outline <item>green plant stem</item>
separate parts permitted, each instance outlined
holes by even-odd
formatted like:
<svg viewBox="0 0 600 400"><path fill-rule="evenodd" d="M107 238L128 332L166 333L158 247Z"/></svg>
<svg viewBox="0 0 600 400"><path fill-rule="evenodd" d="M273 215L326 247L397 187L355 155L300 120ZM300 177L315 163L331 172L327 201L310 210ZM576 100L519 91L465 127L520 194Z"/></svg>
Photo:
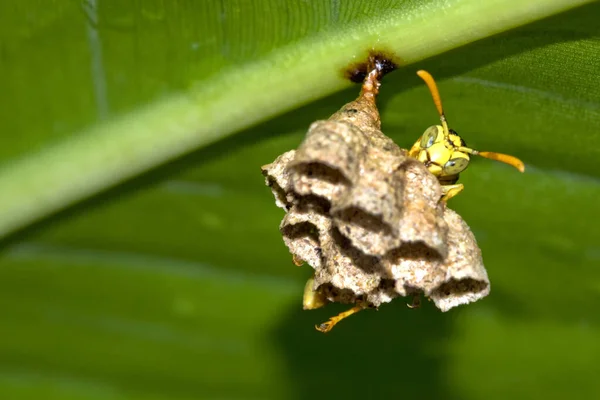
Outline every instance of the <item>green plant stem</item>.
<svg viewBox="0 0 600 400"><path fill-rule="evenodd" d="M546 0L542 1L504 0L450 0L442 13L437 5L434 12L426 2L414 2L401 12L383 12L375 19L366 20L343 31L330 33L282 48L266 59L222 73L187 92L165 98L131 113L93 127L58 144L4 166L0 171L0 236L4 236L39 219L146 170L239 130L310 101L330 94L349 85L339 72L348 64L362 60L369 49L384 49L393 53L405 64L410 64L471 42L566 10L590 2L590 0Z"/></svg>

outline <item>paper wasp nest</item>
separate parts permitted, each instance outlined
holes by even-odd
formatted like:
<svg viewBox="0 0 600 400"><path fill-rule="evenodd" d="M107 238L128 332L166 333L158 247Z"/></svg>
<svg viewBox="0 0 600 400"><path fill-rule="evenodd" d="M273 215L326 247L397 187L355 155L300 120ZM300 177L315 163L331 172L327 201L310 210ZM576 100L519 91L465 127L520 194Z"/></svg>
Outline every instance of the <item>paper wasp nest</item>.
<svg viewBox="0 0 600 400"><path fill-rule="evenodd" d="M441 188L437 180L421 162L407 156L407 151L400 148L380 131L380 117L374 101L379 85L376 79L375 84L366 82L358 99L346 105L327 120L313 123L299 148L282 154L272 163L261 168L274 194L277 205L287 211L280 228L285 243L295 258L303 260L315 269L314 290L333 302L352 303L362 300L375 307L399 297L422 293L433 300L438 309L446 311L458 305L475 301L489 294L489 282L475 238L462 218L440 201Z"/></svg>

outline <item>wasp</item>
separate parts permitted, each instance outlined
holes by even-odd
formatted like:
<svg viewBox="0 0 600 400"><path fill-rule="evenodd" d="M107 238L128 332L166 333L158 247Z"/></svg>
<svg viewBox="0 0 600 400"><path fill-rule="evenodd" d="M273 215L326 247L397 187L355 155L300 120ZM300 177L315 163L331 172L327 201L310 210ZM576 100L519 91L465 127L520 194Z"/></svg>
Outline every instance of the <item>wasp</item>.
<svg viewBox="0 0 600 400"><path fill-rule="evenodd" d="M438 89L434 79L427 71L420 70L416 73L427 85L431 93L435 105L440 116L441 125L435 125L426 129L422 136L418 139L409 152L409 156L415 158L424 163L428 169L438 180L442 187L442 201L446 201L455 196L464 189L464 185L457 183L460 174L468 167L470 160L470 155L476 155L508 164L523 172L525 168L524 163L516 157L500 153L479 151L469 148L464 140L459 136L457 132L449 128L443 109Z"/></svg>

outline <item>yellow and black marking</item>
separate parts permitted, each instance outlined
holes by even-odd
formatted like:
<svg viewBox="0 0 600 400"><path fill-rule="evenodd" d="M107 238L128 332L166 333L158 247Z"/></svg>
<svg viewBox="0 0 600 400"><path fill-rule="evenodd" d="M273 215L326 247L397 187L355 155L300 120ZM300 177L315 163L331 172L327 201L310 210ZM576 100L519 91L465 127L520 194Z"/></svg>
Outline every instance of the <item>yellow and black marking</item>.
<svg viewBox="0 0 600 400"><path fill-rule="evenodd" d="M465 188L462 184L457 184L459 174L468 167L470 160L470 155L478 155L482 157L496 160L511 165L523 173L525 168L523 162L517 158L509 155L491 152L482 152L469 148L457 132L449 128L443 110L440 95L433 77L427 71L421 70L416 74L424 80L430 91L435 105L440 116L441 125L430 126L411 148L409 155L424 163L431 173L438 178L443 190L442 200L446 201L458 194Z"/></svg>

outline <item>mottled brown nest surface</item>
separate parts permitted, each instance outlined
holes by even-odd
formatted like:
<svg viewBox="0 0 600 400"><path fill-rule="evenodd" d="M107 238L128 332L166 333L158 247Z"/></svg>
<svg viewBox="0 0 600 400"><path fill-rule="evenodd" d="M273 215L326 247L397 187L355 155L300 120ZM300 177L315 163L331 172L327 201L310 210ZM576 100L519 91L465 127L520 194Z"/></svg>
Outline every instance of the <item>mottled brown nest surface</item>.
<svg viewBox="0 0 600 400"><path fill-rule="evenodd" d="M422 163L410 157L380 130L380 119L375 100L379 85L376 79L370 82L368 78L358 99L346 105L327 120L313 123L299 148L282 154L272 163L262 167L266 182L275 195L276 204L286 212L280 227L284 242L296 259L303 260L315 270L313 290L332 302L353 303L360 301L376 307L397 297L423 294L431 299L440 310L446 311L458 305L475 301L489 294L489 282L475 238L463 219L441 200L441 185Z"/></svg>

